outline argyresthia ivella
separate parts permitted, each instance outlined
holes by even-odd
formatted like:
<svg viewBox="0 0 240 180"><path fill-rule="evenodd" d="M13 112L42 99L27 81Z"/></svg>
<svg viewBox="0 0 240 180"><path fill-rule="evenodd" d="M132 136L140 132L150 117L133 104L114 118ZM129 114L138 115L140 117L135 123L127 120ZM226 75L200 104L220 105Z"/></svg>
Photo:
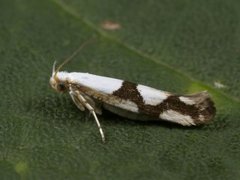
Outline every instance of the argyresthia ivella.
<svg viewBox="0 0 240 180"><path fill-rule="evenodd" d="M102 108L124 117L137 120L152 120L159 121L164 120L180 124L186 126L204 124L211 120L215 115L216 111L214 104L209 95L206 91L190 95L177 95L164 91L118 79L95 75L87 73L75 72L71 72L71 73L63 71L60 72L60 68L70 60L86 43L77 50L65 61L56 69L54 62L52 73L50 80L50 84L52 88L60 92L68 92L76 106L82 111L89 110L94 117L99 129L103 141L105 141L105 137L102 129L96 114L102 115Z"/></svg>

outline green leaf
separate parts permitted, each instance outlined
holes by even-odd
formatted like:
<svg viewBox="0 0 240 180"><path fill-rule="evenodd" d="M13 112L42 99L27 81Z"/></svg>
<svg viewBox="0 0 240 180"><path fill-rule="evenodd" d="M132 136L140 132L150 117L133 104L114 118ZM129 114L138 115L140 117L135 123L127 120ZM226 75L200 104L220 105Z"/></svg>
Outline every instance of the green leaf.
<svg viewBox="0 0 240 180"><path fill-rule="evenodd" d="M0 93L0 176L4 179L187 179L239 179L240 157L240 124L239 120L240 96L240 64L239 9L240 5L237 0L197 1L184 0L180 1L174 0L169 2L164 0L137 1L95 0L83 1L71 0L13 1L1 0L0 5L0 80L1 84ZM102 144L96 125L92 118L77 109L67 94L56 94L49 85L49 79L54 60L62 61L83 43L91 37L95 37L95 41L83 49L71 63L64 67L67 71L79 71L128 80L175 93L191 93L203 90L208 90L216 103L217 115L211 124L195 128L186 128L165 123L152 123L132 121L106 112L99 118L106 134L107 144ZM226 88L215 87L213 82L223 84Z"/></svg>

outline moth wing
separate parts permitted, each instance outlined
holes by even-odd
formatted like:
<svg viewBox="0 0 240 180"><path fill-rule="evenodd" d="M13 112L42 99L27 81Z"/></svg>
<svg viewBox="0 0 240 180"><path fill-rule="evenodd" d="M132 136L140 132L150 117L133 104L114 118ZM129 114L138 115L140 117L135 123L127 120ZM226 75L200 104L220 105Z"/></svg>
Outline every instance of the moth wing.
<svg viewBox="0 0 240 180"><path fill-rule="evenodd" d="M107 103L108 103L114 106L131 112L144 114L147 115L151 116L154 114L158 114L159 116L160 109L156 108L153 108L165 101L170 95L170 93L159 90L149 87L143 85L139 85L130 82L124 81L121 88L120 88L109 95L109 99L107 99Z"/></svg>

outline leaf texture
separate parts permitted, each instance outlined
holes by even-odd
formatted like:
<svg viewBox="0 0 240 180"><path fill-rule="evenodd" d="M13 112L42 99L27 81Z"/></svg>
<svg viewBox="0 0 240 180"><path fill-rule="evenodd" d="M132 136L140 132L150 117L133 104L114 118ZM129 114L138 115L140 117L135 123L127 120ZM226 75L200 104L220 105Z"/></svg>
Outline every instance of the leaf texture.
<svg viewBox="0 0 240 180"><path fill-rule="evenodd" d="M239 179L240 157L240 123L239 119L240 97L240 74L239 27L240 5L237 0L197 1L168 1L162 0L138 1L94 0L84 1L71 0L13 1L1 0L0 5L0 80L1 84L0 93L0 176L4 179L206 179ZM83 49L72 62L65 66L65 70L86 72L123 79L147 85L164 90L177 93L191 93L203 90L208 90L216 103L217 115L211 124L195 128L187 128L166 123L151 123L132 121L106 112L99 118L106 133L108 143L102 144L94 120L86 113L80 112L74 105L67 94L58 94L50 89L49 82L53 60L61 61L67 57L85 41L91 37L95 37L95 41ZM214 86L214 81L225 85L225 89Z"/></svg>

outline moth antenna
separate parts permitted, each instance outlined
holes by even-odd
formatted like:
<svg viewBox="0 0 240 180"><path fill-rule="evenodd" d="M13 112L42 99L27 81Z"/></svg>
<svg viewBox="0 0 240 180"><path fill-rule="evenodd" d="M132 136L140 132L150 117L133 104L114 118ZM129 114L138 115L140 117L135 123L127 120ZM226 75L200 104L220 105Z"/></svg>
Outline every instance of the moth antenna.
<svg viewBox="0 0 240 180"><path fill-rule="evenodd" d="M54 77L56 77L56 75L65 64L66 64L76 56L86 45L92 42L95 38L93 38L93 37L89 39L80 45L78 49L76 49L66 60L65 59L63 63L58 66L56 70L54 70ZM55 62L54 63L55 65ZM54 67L55 69L55 66Z"/></svg>
<svg viewBox="0 0 240 180"><path fill-rule="evenodd" d="M56 65L57 61L54 61L53 67L52 70L52 77L55 73Z"/></svg>

